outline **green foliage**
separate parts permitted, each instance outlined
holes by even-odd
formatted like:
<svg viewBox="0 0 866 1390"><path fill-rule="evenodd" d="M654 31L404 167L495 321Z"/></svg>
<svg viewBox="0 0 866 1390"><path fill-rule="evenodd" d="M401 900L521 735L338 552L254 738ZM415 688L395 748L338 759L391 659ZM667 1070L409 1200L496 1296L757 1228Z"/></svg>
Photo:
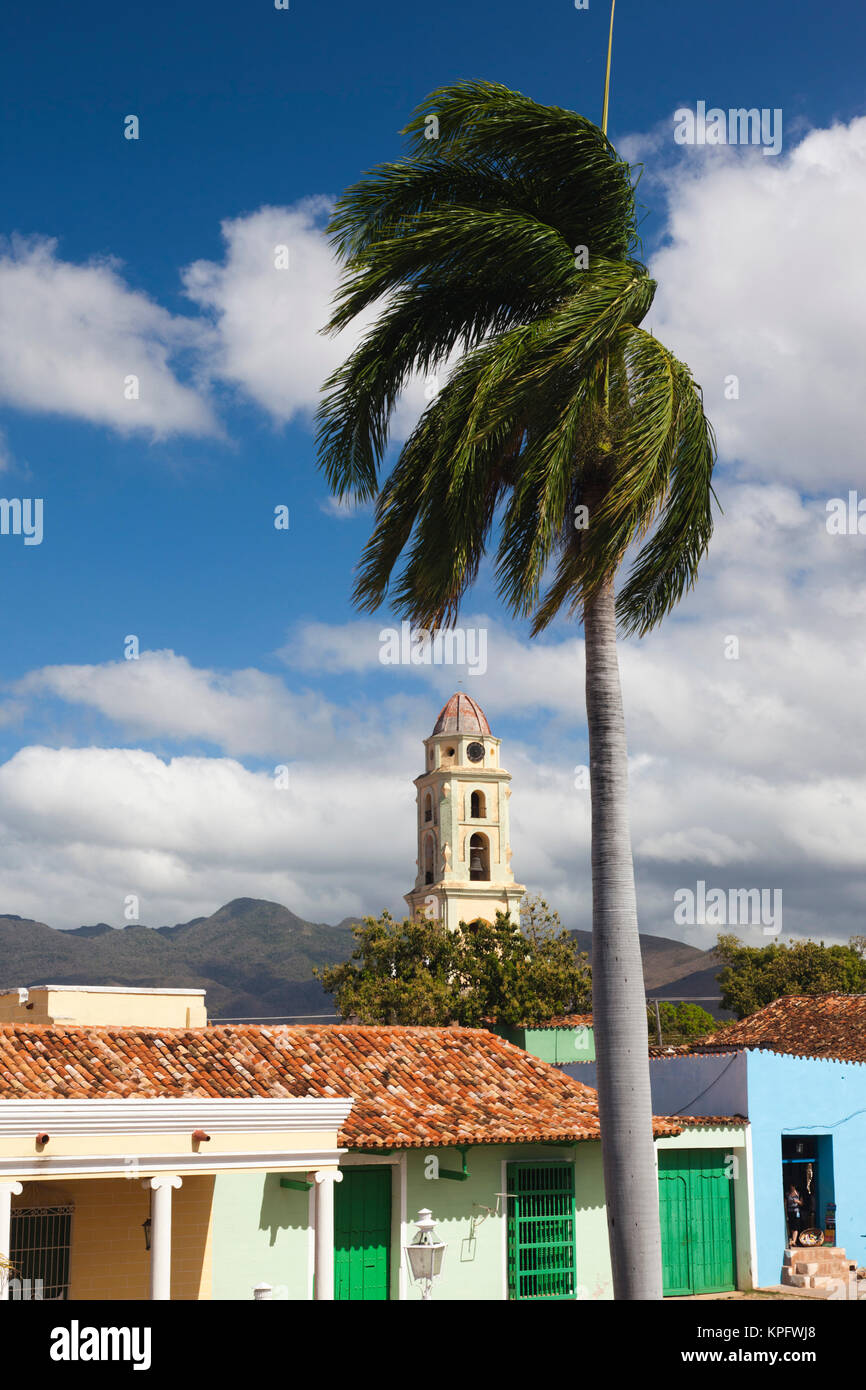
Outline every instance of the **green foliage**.
<svg viewBox="0 0 866 1390"><path fill-rule="evenodd" d="M693 1040L717 1029L719 1025L712 1015L698 1005L684 1002L678 1003L660 1001L658 1006L663 1043L675 1045ZM647 1012L650 1042L657 1042L658 1035L655 1004L648 1006Z"/></svg>
<svg viewBox="0 0 866 1390"><path fill-rule="evenodd" d="M462 923L459 930L451 933L438 922L425 919L395 921L387 912L354 928L356 944L349 961L314 971L343 1017L355 1017L362 1023L481 1026L494 1018L500 1025L542 1024L558 1014L584 1011L591 1006L591 977L587 959L544 902L534 898L525 904L519 929L501 912L494 923Z"/></svg>
<svg viewBox="0 0 866 1390"><path fill-rule="evenodd" d="M632 564L616 603L622 629L642 633L657 624L693 582L712 530L713 435L690 371L642 327L656 288L640 260L632 173L597 126L574 112L540 104L497 83L463 82L435 91L418 107L406 131L410 145L404 159L378 166L339 198L329 229L345 270L328 331L339 332L362 314L378 315L358 346L327 382L318 420L320 463L335 494L377 499L376 522L363 556L354 598L362 608L375 609L387 596L399 612L427 627L453 620L498 527L496 565L500 594L514 613L531 616L537 632L562 610L579 611L630 555ZM383 481L379 478L395 403L413 373L434 374L450 358L452 369ZM589 508L588 528L574 527L579 506ZM426 139L431 115L439 122L436 139Z"/></svg>
<svg viewBox="0 0 866 1390"><path fill-rule="evenodd" d="M725 966L719 977L723 1006L742 1019L782 996L866 992L866 959L863 948L863 938L853 937L847 946L837 945L829 946L809 940L790 940L788 944L776 943L761 947L746 947L734 935L721 934L718 939L717 952Z"/></svg>

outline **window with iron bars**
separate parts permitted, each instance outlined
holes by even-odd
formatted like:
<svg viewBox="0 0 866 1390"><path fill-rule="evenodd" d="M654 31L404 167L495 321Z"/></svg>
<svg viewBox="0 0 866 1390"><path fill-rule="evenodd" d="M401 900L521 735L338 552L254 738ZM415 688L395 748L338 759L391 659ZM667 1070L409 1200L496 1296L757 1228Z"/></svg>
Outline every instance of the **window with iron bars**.
<svg viewBox="0 0 866 1390"><path fill-rule="evenodd" d="M567 1162L542 1163L515 1161L507 1164L507 1242L509 1298L513 1300L544 1300L575 1299L577 1290L576 1272L574 1166Z"/></svg>
<svg viewBox="0 0 866 1390"><path fill-rule="evenodd" d="M64 1300L68 1298L72 1205L12 1208L11 1220L9 1298L22 1300Z"/></svg>

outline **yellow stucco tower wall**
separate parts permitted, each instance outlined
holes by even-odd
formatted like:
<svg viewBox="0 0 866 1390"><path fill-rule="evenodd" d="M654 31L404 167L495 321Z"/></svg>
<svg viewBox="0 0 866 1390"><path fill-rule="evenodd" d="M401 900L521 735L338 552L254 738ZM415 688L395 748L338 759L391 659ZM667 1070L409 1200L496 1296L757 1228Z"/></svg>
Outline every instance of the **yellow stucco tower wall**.
<svg viewBox="0 0 866 1390"><path fill-rule="evenodd" d="M450 929L477 919L493 921L498 910L507 913L516 924L525 887L515 881L511 867L510 820L509 816L510 774L500 766L500 740L492 735L485 714L471 697L462 692L453 695L440 712L432 734L425 741L425 769L415 780L417 791L417 873L415 885L405 897L413 916L422 915L440 920Z"/></svg>

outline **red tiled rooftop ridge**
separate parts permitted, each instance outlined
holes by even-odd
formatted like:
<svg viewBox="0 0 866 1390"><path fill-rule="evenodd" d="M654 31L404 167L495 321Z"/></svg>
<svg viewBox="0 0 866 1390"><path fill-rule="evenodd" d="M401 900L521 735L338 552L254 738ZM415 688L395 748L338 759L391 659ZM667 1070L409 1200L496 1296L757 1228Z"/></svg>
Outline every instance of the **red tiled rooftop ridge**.
<svg viewBox="0 0 866 1390"><path fill-rule="evenodd" d="M596 1092L483 1029L325 1025L278 1026L227 1025L196 1029L120 1028L0 1024L0 1099L70 1099L190 1097L353 1097L355 1104L340 1135L341 1146L366 1148L526 1142L551 1143L600 1138ZM657 1117L653 1128L657 1136L681 1132L679 1121Z"/></svg>
<svg viewBox="0 0 866 1390"><path fill-rule="evenodd" d="M782 997L742 1020L706 1035L684 1050L700 1051L757 1048L793 1055L843 1060L866 1061L866 993L857 995L833 993L823 995Z"/></svg>
<svg viewBox="0 0 866 1390"><path fill-rule="evenodd" d="M433 735L444 733L491 734L488 721L482 709L472 697L462 692L456 692L446 703L440 712L433 729Z"/></svg>

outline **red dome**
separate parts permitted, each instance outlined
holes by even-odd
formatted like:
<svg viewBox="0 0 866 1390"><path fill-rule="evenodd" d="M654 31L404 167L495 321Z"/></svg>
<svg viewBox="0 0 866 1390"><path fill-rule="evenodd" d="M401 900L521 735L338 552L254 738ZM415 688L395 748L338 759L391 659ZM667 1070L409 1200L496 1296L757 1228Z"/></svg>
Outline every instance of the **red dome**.
<svg viewBox="0 0 866 1390"><path fill-rule="evenodd" d="M454 733L490 735L491 731L486 716L474 699L463 692L459 692L452 695L440 712L433 730L433 734Z"/></svg>

